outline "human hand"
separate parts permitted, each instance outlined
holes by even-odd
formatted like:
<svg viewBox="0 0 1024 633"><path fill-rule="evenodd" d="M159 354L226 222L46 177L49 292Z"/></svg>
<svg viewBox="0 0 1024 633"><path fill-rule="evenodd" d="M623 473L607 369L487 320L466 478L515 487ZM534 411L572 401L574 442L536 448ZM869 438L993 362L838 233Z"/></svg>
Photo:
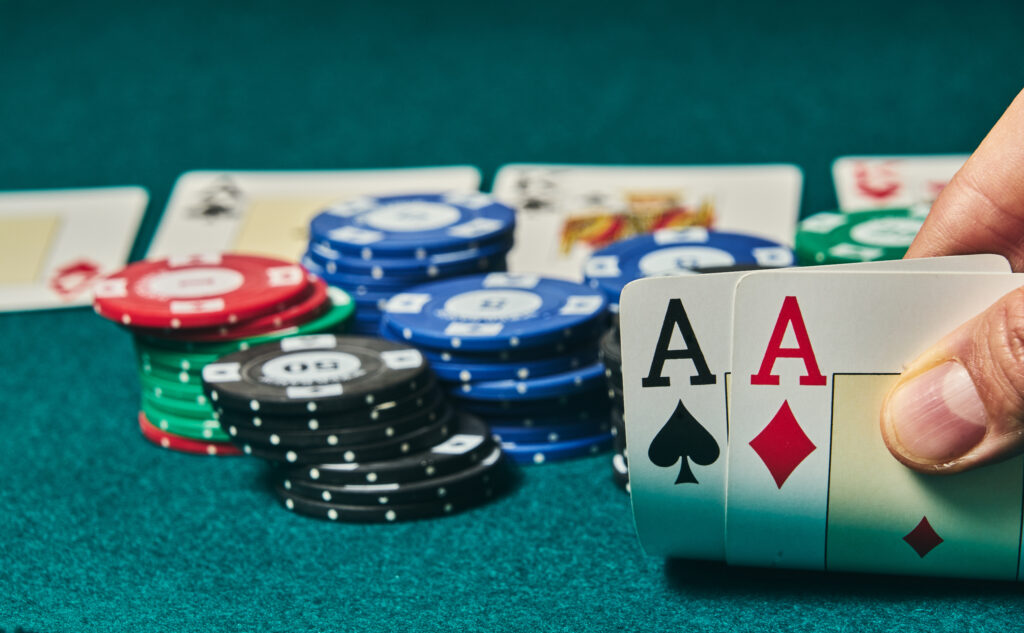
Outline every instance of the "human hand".
<svg viewBox="0 0 1024 633"><path fill-rule="evenodd" d="M917 471L933 473L954 473L991 463L1024 452L1024 287L1010 293L936 343L905 370L882 406L881 429L886 445L897 459ZM928 257L978 253L998 253L1008 258L1014 271L1024 271L1024 91L1021 92L937 200L905 257Z"/></svg>

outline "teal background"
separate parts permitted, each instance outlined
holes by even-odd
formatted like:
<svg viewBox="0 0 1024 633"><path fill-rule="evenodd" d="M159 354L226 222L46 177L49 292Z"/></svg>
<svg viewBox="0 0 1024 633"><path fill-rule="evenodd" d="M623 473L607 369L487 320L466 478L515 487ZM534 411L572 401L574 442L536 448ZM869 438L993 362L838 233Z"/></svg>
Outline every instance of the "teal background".
<svg viewBox="0 0 1024 633"><path fill-rule="evenodd" d="M1017 2L936 2L774 3L528 2L79 3L0 1L0 190L141 183L153 195L142 238L147 240L177 174L197 168L286 169L476 164L488 182L502 163L535 161L631 164L794 162L805 170L804 213L835 206L829 168L834 156L861 153L938 153L970 151L1024 83L1024 4ZM143 442L133 421L138 390L128 336L84 309L0 317L0 629L37 631L598 630L823 630L994 631L1019 626L1023 602L1018 585L735 569L645 557L636 543L625 495L613 486L607 457L525 469L522 486L501 502L445 520L386 526L334 525L303 519L281 510L262 486L263 466L255 460L199 458L162 451Z"/></svg>

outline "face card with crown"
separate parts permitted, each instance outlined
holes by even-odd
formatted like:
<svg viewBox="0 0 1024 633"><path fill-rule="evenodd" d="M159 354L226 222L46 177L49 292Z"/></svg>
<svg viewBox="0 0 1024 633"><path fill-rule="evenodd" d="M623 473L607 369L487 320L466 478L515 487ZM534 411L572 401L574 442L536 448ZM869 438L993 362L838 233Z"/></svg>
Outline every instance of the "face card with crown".
<svg viewBox="0 0 1024 633"><path fill-rule="evenodd" d="M751 273L737 283L735 292L728 464L726 558L731 564L1005 578L1016 578L1021 534L1021 487L1024 459L1018 458L965 475L940 478L916 476L894 460L878 437L880 401L902 367L937 340L1024 282L1024 275L981 273L799 271Z"/></svg>
<svg viewBox="0 0 1024 633"><path fill-rule="evenodd" d="M652 555L715 560L725 560L725 535L727 423L734 287L745 272L642 279L628 285L622 296L620 326L622 347L627 444L630 448L629 467L635 525L642 547ZM1011 272L1007 259L994 255L972 255L879 262L820 267L816 270L898 270Z"/></svg>

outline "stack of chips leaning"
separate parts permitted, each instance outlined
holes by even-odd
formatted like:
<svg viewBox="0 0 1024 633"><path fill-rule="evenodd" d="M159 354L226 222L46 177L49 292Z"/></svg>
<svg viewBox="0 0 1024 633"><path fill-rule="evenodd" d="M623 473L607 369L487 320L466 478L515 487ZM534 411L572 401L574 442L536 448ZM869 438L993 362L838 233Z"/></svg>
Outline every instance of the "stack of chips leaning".
<svg viewBox="0 0 1024 633"><path fill-rule="evenodd" d="M203 368L204 389L230 439L244 452L277 464L275 492L287 509L317 518L353 522L388 522L442 516L486 502L512 482L512 472L484 423L473 417L457 413L447 401L421 352L409 346L377 338L323 334L288 338L230 354Z"/></svg>
<svg viewBox="0 0 1024 633"><path fill-rule="evenodd" d="M379 331L382 306L392 295L423 282L482 272L505 270L505 257L512 245L515 222L514 210L481 193L449 193L364 197L337 204L318 214L310 223L310 242L302 263L310 270L353 296L358 305L352 332L376 335Z"/></svg>
<svg viewBox="0 0 1024 633"><path fill-rule="evenodd" d="M782 244L752 235L691 227L680 229L666 229L620 241L594 253L585 264L584 277L589 286L605 293L611 310L617 315L620 293L629 282L645 277L699 274L793 266L794 260L793 251ZM612 411L613 428L616 432L615 451L612 461L614 481L628 491L628 463L625 439L625 415L622 391L622 353L617 325L611 328L601 340L601 356L605 365L609 392L615 405Z"/></svg>
<svg viewBox="0 0 1024 633"><path fill-rule="evenodd" d="M130 329L134 336L142 390L138 423L143 435L150 441L171 450L208 455L234 455L238 453L216 419L212 407L203 392L200 377L204 365L225 354L292 335L342 331L355 308L347 294L331 287L296 264L266 257L224 254L136 262L96 284L94 307L98 314Z"/></svg>
<svg viewBox="0 0 1024 633"><path fill-rule="evenodd" d="M503 450L519 463L537 463L589 455L607 449L611 443L608 400L603 367L598 358L597 340L607 327L606 301L603 294L578 283L523 274L493 273L434 282L408 289L386 302L381 330L384 337L418 346L459 408L483 417L502 442Z"/></svg>

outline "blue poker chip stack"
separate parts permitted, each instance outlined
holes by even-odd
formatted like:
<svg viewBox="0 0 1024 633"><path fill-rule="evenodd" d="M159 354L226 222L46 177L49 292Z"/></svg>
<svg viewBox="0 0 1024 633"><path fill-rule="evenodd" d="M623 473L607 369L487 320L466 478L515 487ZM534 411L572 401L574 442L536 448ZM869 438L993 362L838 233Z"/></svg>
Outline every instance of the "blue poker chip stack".
<svg viewBox="0 0 1024 633"><path fill-rule="evenodd" d="M521 463L541 463L594 454L612 447L611 405L605 380L605 368L599 359L598 342L608 325L607 301L603 293L579 283L530 275L498 272L433 282L411 288L393 296L384 306L381 328L382 336L415 345L422 351L458 408L484 418L501 441L504 453Z"/></svg>
<svg viewBox="0 0 1024 633"><path fill-rule="evenodd" d="M585 263L584 274L586 284L605 293L609 302L609 309L617 315L619 297L626 284L637 279L656 276L675 276L688 274L783 267L794 266L795 258L792 249L780 243L747 234L711 230L701 227L690 227L682 229L665 229L616 242L594 253Z"/></svg>
<svg viewBox="0 0 1024 633"><path fill-rule="evenodd" d="M445 193L441 194L414 194L359 198L334 205L319 213L310 223L310 242L301 263L329 283L346 291L355 299L357 309L350 329L355 333L376 335L379 331L383 305L392 296L418 284L433 280L506 269L505 258L513 243L515 211L482 193Z"/></svg>

